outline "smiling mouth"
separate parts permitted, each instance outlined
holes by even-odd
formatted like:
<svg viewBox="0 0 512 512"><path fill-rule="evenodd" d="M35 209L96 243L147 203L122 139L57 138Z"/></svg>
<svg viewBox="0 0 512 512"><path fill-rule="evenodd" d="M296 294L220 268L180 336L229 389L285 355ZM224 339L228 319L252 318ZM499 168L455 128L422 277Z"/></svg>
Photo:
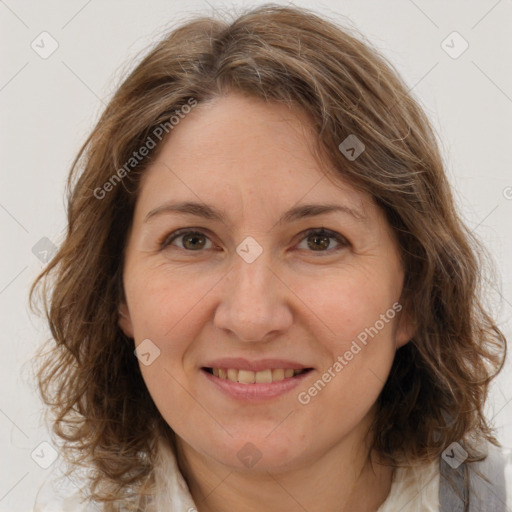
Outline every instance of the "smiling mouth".
<svg viewBox="0 0 512 512"><path fill-rule="evenodd" d="M312 368L294 369L267 369L260 371L241 370L232 368L228 369L222 368L210 368L206 367L202 370L221 379L244 384L260 384L278 382L299 376L312 370Z"/></svg>

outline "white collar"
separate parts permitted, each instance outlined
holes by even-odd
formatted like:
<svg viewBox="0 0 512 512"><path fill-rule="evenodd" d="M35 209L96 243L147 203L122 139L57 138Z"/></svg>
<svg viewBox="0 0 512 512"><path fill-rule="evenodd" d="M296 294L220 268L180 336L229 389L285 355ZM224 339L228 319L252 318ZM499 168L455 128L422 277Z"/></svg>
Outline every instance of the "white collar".
<svg viewBox="0 0 512 512"><path fill-rule="evenodd" d="M155 511L165 510L168 512L198 512L187 484L178 466L176 458L169 446L163 442L159 442L158 455L155 464L155 480L157 492L154 498Z"/></svg>

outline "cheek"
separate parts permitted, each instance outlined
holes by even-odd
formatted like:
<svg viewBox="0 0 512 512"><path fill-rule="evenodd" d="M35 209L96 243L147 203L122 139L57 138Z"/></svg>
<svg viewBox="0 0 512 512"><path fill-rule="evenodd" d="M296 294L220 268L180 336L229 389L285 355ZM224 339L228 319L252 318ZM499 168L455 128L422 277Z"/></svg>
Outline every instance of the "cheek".
<svg viewBox="0 0 512 512"><path fill-rule="evenodd" d="M173 338L180 339L176 334L185 330L189 332L193 331L195 325L199 325L196 316L202 312L201 301L213 284L212 276L202 275L174 271L171 276L163 269L157 268L140 272L125 282L126 292L136 340L154 337L156 342L169 344L168 340Z"/></svg>
<svg viewBox="0 0 512 512"><path fill-rule="evenodd" d="M212 285L209 281L211 276L202 278L185 273L173 272L172 277L162 268L142 270L129 276L124 282L133 326L135 340L137 345L148 339L158 347L157 356L148 366L141 361L139 364L142 375L153 401L169 425L188 424L192 416L197 413L198 406L185 389L189 374L184 364L186 357L199 333L202 324L197 315L203 314L201 299Z"/></svg>
<svg viewBox="0 0 512 512"><path fill-rule="evenodd" d="M329 355L324 367L320 368L316 381L308 388L301 389L301 403L307 403L306 409L311 408L312 416L322 415L331 424L349 429L357 424L375 403L388 376L395 355L395 327L401 306L397 303L400 294L399 279L374 272L355 272L340 273L331 279L323 279L318 286L303 287L301 292L310 301L309 305L317 318L315 332L323 333L317 337Z"/></svg>
<svg viewBox="0 0 512 512"><path fill-rule="evenodd" d="M396 312L393 306L400 296L400 287L397 279L379 278L378 272L370 272L355 271L342 271L315 281L297 281L295 289L300 297L304 297L304 303L313 313L311 317L316 324L315 329L324 334L323 338L330 348L338 353L348 349L352 341L359 337L364 340L366 332L367 337L393 338Z"/></svg>

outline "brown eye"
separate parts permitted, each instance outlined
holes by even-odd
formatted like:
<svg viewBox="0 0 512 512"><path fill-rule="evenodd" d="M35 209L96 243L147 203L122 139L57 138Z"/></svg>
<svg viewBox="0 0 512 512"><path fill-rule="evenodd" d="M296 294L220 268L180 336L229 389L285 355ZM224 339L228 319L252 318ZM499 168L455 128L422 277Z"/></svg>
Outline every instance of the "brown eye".
<svg viewBox="0 0 512 512"><path fill-rule="evenodd" d="M197 250L203 248L206 244L206 237L201 234L192 233L192 234L182 236L183 245L186 249Z"/></svg>
<svg viewBox="0 0 512 512"><path fill-rule="evenodd" d="M343 236L335 232L323 229L314 229L307 232L303 240L307 241L307 249L316 252L329 252L348 246L348 241ZM333 245L332 240L335 240L339 247L330 247ZM304 249L304 247L299 247L300 249Z"/></svg>
<svg viewBox="0 0 512 512"><path fill-rule="evenodd" d="M204 233L197 231L186 231L180 230L175 232L165 239L161 246L162 249L171 245L178 245L173 243L175 240L182 241L178 248L189 251L199 251L204 248L211 248L211 246L207 247L208 242L212 243Z"/></svg>
<svg viewBox="0 0 512 512"><path fill-rule="evenodd" d="M316 234L308 236L308 247L313 250L317 250L328 249L330 244L330 237L325 235L320 235Z"/></svg>

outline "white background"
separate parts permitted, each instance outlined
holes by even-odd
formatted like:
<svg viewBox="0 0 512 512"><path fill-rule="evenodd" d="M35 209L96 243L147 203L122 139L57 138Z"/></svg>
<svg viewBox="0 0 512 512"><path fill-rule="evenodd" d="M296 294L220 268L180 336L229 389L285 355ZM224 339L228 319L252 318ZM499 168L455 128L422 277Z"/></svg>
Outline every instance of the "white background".
<svg viewBox="0 0 512 512"><path fill-rule="evenodd" d="M30 315L27 304L28 287L43 265L31 250L43 236L58 244L65 224L63 187L70 164L116 86L142 51L166 31L195 13L210 14L215 10L232 12L261 2L178 1L150 0L145 2L88 0L34 1L0 0L0 40L1 56L0 79L1 158L0 221L3 249L0 269L1 345L0 445L1 449L0 512L31 510L37 489L50 473L33 462L30 454L41 442L52 440L41 422L41 405L29 377L27 361L48 332L42 321ZM295 2L301 6L310 7L338 22L356 27L394 63L423 105L439 132L450 179L467 224L484 240L497 265L499 281L489 296L500 326L509 338L511 333L512 297L511 275L512 163L512 2L508 0L428 1L424 0L362 1L334 0L321 3ZM503 444L512 448L512 378L509 364L494 385L488 409ZM42 31L48 31L60 46L48 59L42 59L30 46ZM457 59L450 58L440 43L455 30L469 43L469 48Z"/></svg>

